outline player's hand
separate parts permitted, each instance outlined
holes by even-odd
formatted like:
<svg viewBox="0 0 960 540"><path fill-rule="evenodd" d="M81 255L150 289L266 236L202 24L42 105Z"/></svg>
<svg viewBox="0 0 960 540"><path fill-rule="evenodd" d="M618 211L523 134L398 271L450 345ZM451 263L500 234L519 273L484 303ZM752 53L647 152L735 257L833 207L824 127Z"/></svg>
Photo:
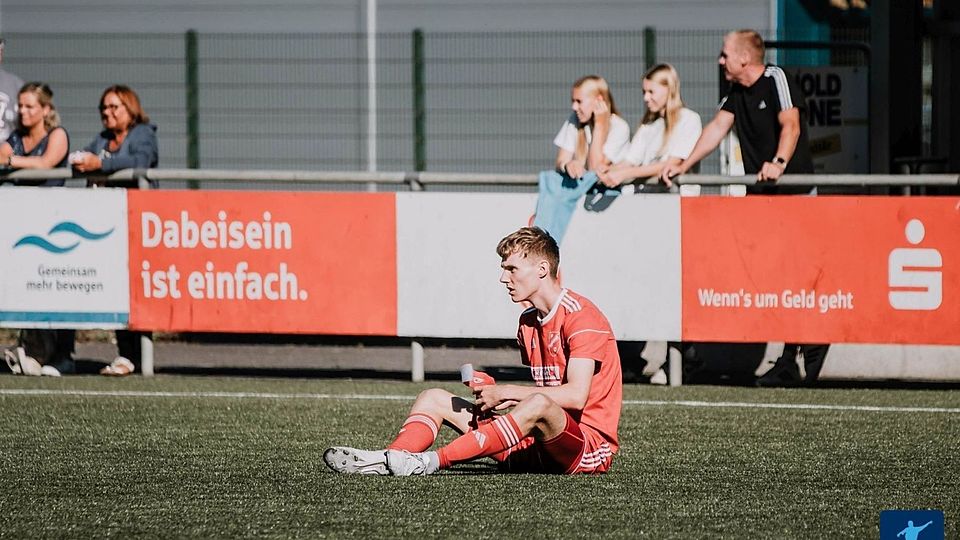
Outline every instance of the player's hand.
<svg viewBox="0 0 960 540"><path fill-rule="evenodd" d="M660 176L660 181L670 188L673 184L673 181L676 177L685 173L686 171L682 164L673 165L669 164L662 169Z"/></svg>
<svg viewBox="0 0 960 540"><path fill-rule="evenodd" d="M577 160L572 160L565 166L565 171L568 176L572 178L580 178L584 175L586 171L585 162Z"/></svg>
<svg viewBox="0 0 960 540"><path fill-rule="evenodd" d="M758 175L758 181L762 182L767 181L772 182L776 182L784 172L784 168L778 164L770 162L764 162L762 167Z"/></svg>
<svg viewBox="0 0 960 540"><path fill-rule="evenodd" d="M505 400L499 405L495 407L495 411L502 411L516 406L520 402L516 400Z"/></svg>
<svg viewBox="0 0 960 540"><path fill-rule="evenodd" d="M475 404L479 406L482 412L493 410L505 402L502 396L502 387L497 385L487 385L478 387L474 389L474 394L476 398Z"/></svg>

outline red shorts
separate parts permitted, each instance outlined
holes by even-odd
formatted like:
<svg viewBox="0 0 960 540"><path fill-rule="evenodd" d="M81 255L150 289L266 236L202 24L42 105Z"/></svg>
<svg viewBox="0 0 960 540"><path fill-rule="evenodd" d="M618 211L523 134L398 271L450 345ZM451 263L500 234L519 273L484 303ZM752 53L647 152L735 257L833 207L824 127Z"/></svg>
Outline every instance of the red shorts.
<svg viewBox="0 0 960 540"><path fill-rule="evenodd" d="M516 473L595 474L606 472L611 466L613 453L609 443L597 432L589 427L578 424L566 411L566 424L562 433L547 441L539 441L531 436L524 437L517 445L491 457L500 462L500 471Z"/></svg>

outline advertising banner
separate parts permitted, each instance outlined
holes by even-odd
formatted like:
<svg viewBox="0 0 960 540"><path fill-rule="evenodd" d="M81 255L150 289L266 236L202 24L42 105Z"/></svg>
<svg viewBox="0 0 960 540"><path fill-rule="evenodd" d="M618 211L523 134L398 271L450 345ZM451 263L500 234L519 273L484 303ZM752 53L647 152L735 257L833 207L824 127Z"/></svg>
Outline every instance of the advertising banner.
<svg viewBox="0 0 960 540"><path fill-rule="evenodd" d="M3 263L0 267L0 326L26 328L120 328L126 326L129 311L128 282L126 193L120 189L82 189L19 187L7 187L0 189L0 251Z"/></svg>
<svg viewBox="0 0 960 540"><path fill-rule="evenodd" d="M597 304L609 319L618 339L676 341L680 339L681 309L680 197L676 195L625 194L611 200L609 206L589 205L592 210L577 208L561 246L561 264L563 284L585 295Z"/></svg>
<svg viewBox="0 0 960 540"><path fill-rule="evenodd" d="M835 66L815 67L785 67L795 79L806 101L806 116L810 149L814 162L816 172L842 174L854 173L865 174L869 172L869 138L868 101L865 97L865 90L868 86L868 72L866 67Z"/></svg>
<svg viewBox="0 0 960 540"><path fill-rule="evenodd" d="M536 194L502 193L397 193L397 215L399 335L474 338L515 338L522 308L511 301L503 284L499 282L501 260L495 251L499 240L526 224L535 206Z"/></svg>
<svg viewBox="0 0 960 540"><path fill-rule="evenodd" d="M960 198L847 197L758 197L736 198L704 197L682 199L683 339L703 341L774 341L824 343L960 344L960 262L960 242L956 242L960 224Z"/></svg>
<svg viewBox="0 0 960 540"><path fill-rule="evenodd" d="M521 306L512 303L499 279L501 262L495 250L500 239L527 224L536 205L536 194L502 193L398 193L398 219L399 335L475 338L515 338ZM561 246L561 284L586 296L605 313L619 339L643 340L647 339L678 340L680 335L680 257L679 196L624 195L600 204L578 205Z"/></svg>
<svg viewBox="0 0 960 540"><path fill-rule="evenodd" d="M131 327L144 330L387 335L396 334L396 253L395 200L393 194L178 191L129 192Z"/></svg>

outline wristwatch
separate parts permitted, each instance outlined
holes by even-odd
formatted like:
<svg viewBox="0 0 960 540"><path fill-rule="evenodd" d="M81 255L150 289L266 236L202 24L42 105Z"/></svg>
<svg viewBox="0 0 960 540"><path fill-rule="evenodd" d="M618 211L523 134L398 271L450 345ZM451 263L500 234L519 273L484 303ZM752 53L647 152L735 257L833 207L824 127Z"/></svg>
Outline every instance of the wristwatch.
<svg viewBox="0 0 960 540"><path fill-rule="evenodd" d="M783 157L777 156L773 159L773 163L774 163L780 166L785 169L787 165L787 159L786 161Z"/></svg>

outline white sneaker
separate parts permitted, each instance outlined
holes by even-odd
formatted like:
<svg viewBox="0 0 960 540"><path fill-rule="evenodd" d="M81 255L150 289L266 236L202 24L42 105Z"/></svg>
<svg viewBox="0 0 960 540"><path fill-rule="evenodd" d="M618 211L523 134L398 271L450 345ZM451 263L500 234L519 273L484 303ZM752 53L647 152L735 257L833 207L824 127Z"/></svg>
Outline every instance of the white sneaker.
<svg viewBox="0 0 960 540"><path fill-rule="evenodd" d="M11 372L15 375L19 375L22 373L21 369L18 355L13 348L9 348L4 350L4 358Z"/></svg>
<svg viewBox="0 0 960 540"><path fill-rule="evenodd" d="M664 369L660 369L650 377L650 384L655 385L664 385L668 384L668 378L666 373Z"/></svg>
<svg viewBox="0 0 960 540"><path fill-rule="evenodd" d="M406 451L394 450L386 450L386 457L387 467L392 475L397 476L428 475L434 473L439 467L438 459L435 452L429 452L411 453Z"/></svg>
<svg viewBox="0 0 960 540"><path fill-rule="evenodd" d="M55 367L51 365L43 365L41 368L41 376L57 377L61 377L61 372Z"/></svg>
<svg viewBox="0 0 960 540"><path fill-rule="evenodd" d="M41 371L41 375L45 376L58 377L64 374L71 374L75 373L75 361L71 358L64 358L56 362L42 366Z"/></svg>
<svg viewBox="0 0 960 540"><path fill-rule="evenodd" d="M326 450L323 455L323 459L327 466L338 473L351 474L382 475L389 475L390 471L388 470L386 456L383 450L375 451L363 450L347 447L333 447Z"/></svg>
<svg viewBox="0 0 960 540"><path fill-rule="evenodd" d="M24 347L14 347L16 348L4 350L4 356L10 370L15 374L21 374L29 376L40 376L42 369L40 363L35 359L26 355Z"/></svg>

